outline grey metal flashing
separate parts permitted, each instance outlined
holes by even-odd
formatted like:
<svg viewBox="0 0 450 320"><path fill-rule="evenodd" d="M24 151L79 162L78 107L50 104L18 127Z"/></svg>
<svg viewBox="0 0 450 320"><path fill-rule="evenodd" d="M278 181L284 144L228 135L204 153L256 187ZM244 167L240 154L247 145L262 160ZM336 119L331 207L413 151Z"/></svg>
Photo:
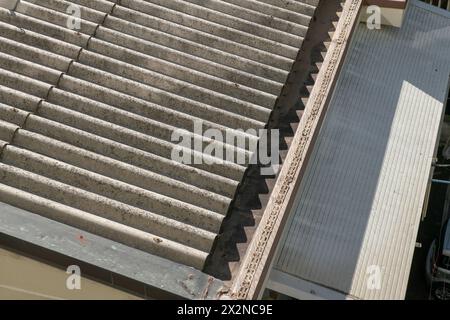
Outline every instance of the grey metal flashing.
<svg viewBox="0 0 450 320"><path fill-rule="evenodd" d="M49 261L61 268L66 268L74 263L80 266L83 275L131 292L145 298L200 299L215 299L223 288L223 282L195 269L133 248L119 243L81 230L0 202L0 245L40 259Z"/></svg>

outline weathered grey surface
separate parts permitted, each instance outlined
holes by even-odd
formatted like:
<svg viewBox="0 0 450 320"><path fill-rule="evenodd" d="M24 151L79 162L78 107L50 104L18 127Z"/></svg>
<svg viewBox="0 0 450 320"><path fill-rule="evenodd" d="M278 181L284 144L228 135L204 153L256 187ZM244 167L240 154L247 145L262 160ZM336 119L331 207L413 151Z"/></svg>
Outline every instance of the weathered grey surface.
<svg viewBox="0 0 450 320"><path fill-rule="evenodd" d="M274 269L290 275L337 291L352 298L363 299L404 299L418 229L429 182L431 167L439 135L439 129L446 97L450 72L450 14L439 14L412 0L403 27L399 29L384 27L380 30L371 31L362 24L356 33L313 153L297 195L298 201L294 207ZM378 291L368 286L379 266L381 287Z"/></svg>
<svg viewBox="0 0 450 320"><path fill-rule="evenodd" d="M13 11L0 8L0 140L10 143L2 149L0 168L0 200L81 228L86 228L88 224L76 215L95 221L92 232L134 245L167 258L199 268L203 266L247 166L229 161L212 164L182 165L170 159L175 144L171 140L171 133L178 128L189 130L192 140L201 142L205 146L211 142L193 133L193 121L204 120L204 129L213 128L223 131L238 129L259 129L266 125L299 50L318 1L243 1L242 6L235 1L125 0L120 1L90 0L20 0ZM70 17L66 12L74 3L81 8L81 30L71 30L66 26ZM250 159L249 147L237 147L224 143L226 150ZM111 224L116 228L121 226L136 237L134 241L124 233L110 232ZM257 141L254 135L235 131L249 141Z"/></svg>
<svg viewBox="0 0 450 320"><path fill-rule="evenodd" d="M7 8L5 9L13 10L17 4L19 0L0 0L0 7Z"/></svg>
<svg viewBox="0 0 450 320"><path fill-rule="evenodd" d="M31 213L5 204L0 204L0 237L6 236L15 238L43 249L47 249L68 256L72 259L109 271L109 276L105 276L114 286L116 274L137 281L143 288L141 292L145 293L148 298L152 298L152 292L155 288L166 292L178 297L188 299L216 299L219 292L223 287L223 283L191 267L188 267L104 238ZM87 271L81 268L81 277L86 276ZM60 267L67 268L68 266L60 265Z"/></svg>

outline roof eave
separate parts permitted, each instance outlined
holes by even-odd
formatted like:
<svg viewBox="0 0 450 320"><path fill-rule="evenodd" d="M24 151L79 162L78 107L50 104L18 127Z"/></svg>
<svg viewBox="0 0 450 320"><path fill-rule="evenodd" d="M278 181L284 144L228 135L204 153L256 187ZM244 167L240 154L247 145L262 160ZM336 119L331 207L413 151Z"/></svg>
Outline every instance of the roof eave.
<svg viewBox="0 0 450 320"><path fill-rule="evenodd" d="M41 216L0 202L0 246L64 269L71 265L79 265L82 275L92 279L145 298L184 299L217 299L219 294L224 290L223 282L198 270L133 248L119 243L46 218Z"/></svg>

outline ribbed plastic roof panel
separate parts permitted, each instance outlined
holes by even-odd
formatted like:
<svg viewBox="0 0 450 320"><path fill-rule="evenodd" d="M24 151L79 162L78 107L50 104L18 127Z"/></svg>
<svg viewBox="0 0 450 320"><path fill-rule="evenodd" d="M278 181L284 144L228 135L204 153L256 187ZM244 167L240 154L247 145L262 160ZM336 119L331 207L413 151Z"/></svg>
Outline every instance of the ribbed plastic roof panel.
<svg viewBox="0 0 450 320"><path fill-rule="evenodd" d="M364 23L358 27L330 103L325 119L297 194L297 198L274 269L297 279L324 287L354 299L404 299L420 222L426 204L432 166L436 152L449 82L450 68L450 13L414 0L410 1L402 28L383 27L379 30L370 30Z"/></svg>
<svg viewBox="0 0 450 320"><path fill-rule="evenodd" d="M187 0L126 0L116 1L94 0L30 0L26 1L9 1L10 8L0 8L0 201L109 238L168 259L201 269L209 253L247 166L229 161L210 164L185 165L171 159L171 153L177 145L170 139L175 129L187 129L192 140L206 145L210 142L194 133L194 122L202 120L204 129L214 128L224 132L231 131L250 141L256 141L257 137L237 129L260 129L266 125L299 50L318 1L246 0ZM250 158L252 153L247 149L224 144L225 149Z"/></svg>

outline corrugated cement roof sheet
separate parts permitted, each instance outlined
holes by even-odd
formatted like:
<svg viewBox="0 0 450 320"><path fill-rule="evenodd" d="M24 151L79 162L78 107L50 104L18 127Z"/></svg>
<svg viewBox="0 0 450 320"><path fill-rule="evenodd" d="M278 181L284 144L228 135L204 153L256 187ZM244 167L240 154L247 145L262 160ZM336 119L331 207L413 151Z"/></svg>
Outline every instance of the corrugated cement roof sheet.
<svg viewBox="0 0 450 320"><path fill-rule="evenodd" d="M297 201L288 224L275 269L295 278L331 289L352 298L365 299L404 299L417 234L430 177L431 164L434 157L450 73L450 16L444 11L440 13L426 5L411 0L402 28L383 27L379 30L369 30L364 23L358 27L311 158L297 195Z"/></svg>
<svg viewBox="0 0 450 320"><path fill-rule="evenodd" d="M176 127L194 132L193 121L202 119L205 129L216 128L222 131L264 127L280 94L301 45L318 0L291 1L273 0L188 0L126 0L116 1L94 0L40 0L16 1L1 2L10 9L0 8L0 137L2 149L0 167L0 201L19 207L173 260L201 269L208 255L247 166L231 162L215 164L184 165L170 159L174 144L170 136ZM237 149L228 145L228 149L249 157L249 151L244 148ZM72 30L67 26L76 26L79 12L81 18L80 29ZM250 134L239 132L249 140L257 139ZM192 134L192 139L203 139Z"/></svg>

